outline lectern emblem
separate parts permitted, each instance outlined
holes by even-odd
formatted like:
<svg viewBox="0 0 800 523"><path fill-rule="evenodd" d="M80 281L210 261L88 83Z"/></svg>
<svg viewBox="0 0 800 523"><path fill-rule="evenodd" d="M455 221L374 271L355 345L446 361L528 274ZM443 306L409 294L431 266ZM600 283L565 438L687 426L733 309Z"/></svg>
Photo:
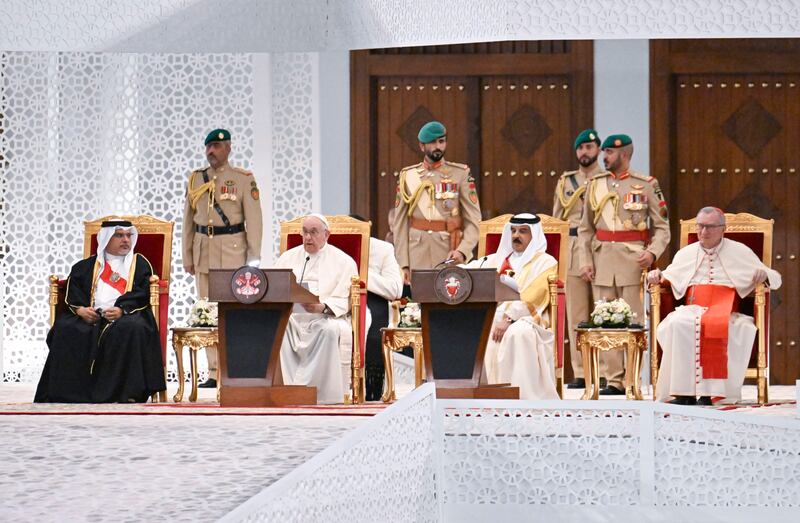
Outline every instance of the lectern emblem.
<svg viewBox="0 0 800 523"><path fill-rule="evenodd" d="M248 304L260 301L266 293L268 286L268 282L265 274L260 268L244 266L235 271L231 279L231 290L234 297L239 302Z"/></svg>
<svg viewBox="0 0 800 523"><path fill-rule="evenodd" d="M437 297L441 302L454 305L464 302L470 295L472 288L472 279L470 275L466 270L459 267L449 267L441 270L436 276L435 283L435 293Z"/></svg>

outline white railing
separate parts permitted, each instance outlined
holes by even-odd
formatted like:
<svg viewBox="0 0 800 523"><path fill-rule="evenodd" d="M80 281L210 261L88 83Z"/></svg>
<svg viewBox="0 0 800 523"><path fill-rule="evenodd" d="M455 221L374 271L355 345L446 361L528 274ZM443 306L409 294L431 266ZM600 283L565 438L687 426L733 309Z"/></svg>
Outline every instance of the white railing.
<svg viewBox="0 0 800 523"><path fill-rule="evenodd" d="M435 390L433 384L426 384L412 392L400 401L392 405L319 454L237 508L220 521L245 521L315 522L406 521L435 521L435 491L432 458L432 424Z"/></svg>
<svg viewBox="0 0 800 523"><path fill-rule="evenodd" d="M639 401L569 401L435 400L433 386L427 383L228 515L223 521L418 521L545 520L559 513L584 517L593 507L605 507L612 514L632 516L648 509L687 518L697 506L737 519L753 513L775 515L773 522L794 514L800 504L800 420Z"/></svg>
<svg viewBox="0 0 800 523"><path fill-rule="evenodd" d="M441 521L476 521L500 509L505 519L530 521L532 505L644 507L800 507L800 420L777 418L649 402L584 402L580 401L516 402L485 400L436 400L435 426L441 427L434 450L438 453L437 488Z"/></svg>

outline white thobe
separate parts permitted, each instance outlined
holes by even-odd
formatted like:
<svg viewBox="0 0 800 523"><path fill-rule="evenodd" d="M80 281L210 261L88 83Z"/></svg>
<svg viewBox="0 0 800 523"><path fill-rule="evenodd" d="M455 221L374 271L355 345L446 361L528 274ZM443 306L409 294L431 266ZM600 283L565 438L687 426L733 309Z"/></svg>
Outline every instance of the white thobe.
<svg viewBox="0 0 800 523"><path fill-rule="evenodd" d="M707 309L698 305L687 304L676 308L658 325L657 338L663 352L656 388L656 399L667 402L673 396L705 396L725 398L723 402L732 403L740 400L742 386L757 330L752 317L736 312L731 313L728 332L727 379L708 379L703 377L699 359L700 346L699 341L701 317ZM677 252L672 263L663 273L663 278L670 282L675 299L681 299L692 285L718 285L735 288L740 297L746 297L753 289L752 277L758 268L767 272L770 289L777 289L781 284L780 274L764 265L747 245L724 238L718 246L709 250L702 248L699 243L693 243Z"/></svg>
<svg viewBox="0 0 800 523"><path fill-rule="evenodd" d="M324 246L318 253L308 255L302 245L287 251L277 259L276 268L291 268L298 281L307 285L309 291L318 296L321 303L326 304L333 314L309 313L298 305L290 317L281 347L281 367L284 385L317 386L317 403L342 403L349 383L352 342L352 333L350 319L350 293L351 277L358 275L356 264L347 254L331 245Z"/></svg>
<svg viewBox="0 0 800 523"><path fill-rule="evenodd" d="M555 338L553 332L547 328L549 324L549 295L548 276L557 271L557 260L546 253L539 253L521 268L515 270L513 280L520 293L520 300L499 303L494 318L494 322L503 321L505 315L514 321L508 327L499 343L489 339L484 360L484 368L488 384L509 383L520 388L520 399L533 400L558 399L555 382L554 343ZM477 268L482 264L482 268L499 268L504 260L493 254L467 264L467 268Z"/></svg>
<svg viewBox="0 0 800 523"><path fill-rule="evenodd" d="M382 297L389 302L401 298L403 287L403 275L395 256L394 246L390 243L374 238L370 238L368 275L367 286L368 291ZM372 319L372 313L368 307L366 318L366 331L370 330ZM389 303L389 316L391 319L391 303Z"/></svg>
<svg viewBox="0 0 800 523"><path fill-rule="evenodd" d="M115 288L103 281L98 273L95 287L92 306L95 308L100 308L104 310L113 307L117 300L122 294ZM125 256L120 256L112 255L106 252L105 257L105 262L109 264L111 270L127 280L132 276L125 271Z"/></svg>

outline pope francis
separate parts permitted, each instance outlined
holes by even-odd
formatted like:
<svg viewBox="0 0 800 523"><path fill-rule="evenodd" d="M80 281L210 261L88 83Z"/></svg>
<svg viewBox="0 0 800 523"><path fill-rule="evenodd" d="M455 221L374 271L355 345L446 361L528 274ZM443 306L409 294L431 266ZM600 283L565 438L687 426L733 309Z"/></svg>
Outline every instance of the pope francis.
<svg viewBox="0 0 800 523"><path fill-rule="evenodd" d="M326 243L330 234L327 219L320 214L309 214L302 222L303 244L288 250L277 259L276 268L291 268L298 282L319 297L319 304L296 305L288 323L280 354L283 380L286 385L317 386L317 403L342 403L349 381L352 341L352 334L349 316L350 308L349 293L352 276L358 276L356 264L346 253Z"/></svg>

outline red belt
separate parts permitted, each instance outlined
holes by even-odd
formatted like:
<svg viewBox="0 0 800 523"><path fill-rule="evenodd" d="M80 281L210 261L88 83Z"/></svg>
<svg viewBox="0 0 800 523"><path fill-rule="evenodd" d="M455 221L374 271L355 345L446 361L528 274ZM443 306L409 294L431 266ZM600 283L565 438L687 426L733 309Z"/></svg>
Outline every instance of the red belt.
<svg viewBox="0 0 800 523"><path fill-rule="evenodd" d="M638 241L647 242L649 239L649 231L611 231L599 229L596 232L596 239L600 241L625 242Z"/></svg>

